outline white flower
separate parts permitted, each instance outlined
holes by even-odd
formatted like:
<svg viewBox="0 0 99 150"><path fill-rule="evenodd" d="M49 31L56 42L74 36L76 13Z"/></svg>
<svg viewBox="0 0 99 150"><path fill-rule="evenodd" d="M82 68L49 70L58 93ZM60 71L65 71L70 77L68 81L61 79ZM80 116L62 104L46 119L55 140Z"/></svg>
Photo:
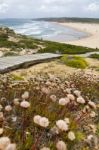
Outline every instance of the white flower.
<svg viewBox="0 0 99 150"><path fill-rule="evenodd" d="M9 144L6 148L5 150L16 150L16 144Z"/></svg>
<svg viewBox="0 0 99 150"><path fill-rule="evenodd" d="M70 94L67 95L67 96L70 100L74 101L75 99L74 95Z"/></svg>
<svg viewBox="0 0 99 150"><path fill-rule="evenodd" d="M77 97L80 97L81 96L81 92L79 90L75 90L74 93Z"/></svg>
<svg viewBox="0 0 99 150"><path fill-rule="evenodd" d="M58 141L56 144L56 146L57 150L67 150L67 148L66 144L62 141Z"/></svg>
<svg viewBox="0 0 99 150"><path fill-rule="evenodd" d="M89 126L91 129L93 133L95 133L97 129L95 125L91 124Z"/></svg>
<svg viewBox="0 0 99 150"><path fill-rule="evenodd" d="M68 130L68 126L64 120L58 120L57 122L56 120L56 124L59 129L63 131L67 131Z"/></svg>
<svg viewBox="0 0 99 150"><path fill-rule="evenodd" d="M57 98L56 95L51 95L50 98L52 101L52 102L56 102Z"/></svg>
<svg viewBox="0 0 99 150"><path fill-rule="evenodd" d="M55 127L51 128L51 133L54 134L59 134L59 128L57 126L53 126Z"/></svg>
<svg viewBox="0 0 99 150"><path fill-rule="evenodd" d="M84 98L80 96L80 97L77 98L77 102L81 104L85 104L85 102Z"/></svg>
<svg viewBox="0 0 99 150"><path fill-rule="evenodd" d="M66 91L69 95L71 92L71 88L67 88Z"/></svg>
<svg viewBox="0 0 99 150"><path fill-rule="evenodd" d="M66 123L67 124L71 123L70 122L69 118L65 118L64 120Z"/></svg>
<svg viewBox="0 0 99 150"><path fill-rule="evenodd" d="M17 117L12 117L12 122L16 122L17 121Z"/></svg>
<svg viewBox="0 0 99 150"><path fill-rule="evenodd" d="M4 129L2 128L0 128L0 135L2 135L4 131Z"/></svg>
<svg viewBox="0 0 99 150"><path fill-rule="evenodd" d="M93 135L88 135L87 138L88 141L91 141L93 139Z"/></svg>
<svg viewBox="0 0 99 150"><path fill-rule="evenodd" d="M21 102L20 105L22 108L26 108L30 107L30 103L24 100L24 101Z"/></svg>
<svg viewBox="0 0 99 150"><path fill-rule="evenodd" d="M48 80L45 84L48 86L50 86L52 83L49 81Z"/></svg>
<svg viewBox="0 0 99 150"><path fill-rule="evenodd" d="M46 147L44 147L39 150L50 150L50 148Z"/></svg>
<svg viewBox="0 0 99 150"><path fill-rule="evenodd" d="M3 108L3 107L0 103L0 112Z"/></svg>
<svg viewBox="0 0 99 150"><path fill-rule="evenodd" d="M33 120L35 121L33 122L39 125L40 123L41 116L37 115L33 117L35 118Z"/></svg>
<svg viewBox="0 0 99 150"><path fill-rule="evenodd" d="M10 112L12 109L11 105L9 105L5 107L5 111Z"/></svg>
<svg viewBox="0 0 99 150"><path fill-rule="evenodd" d="M10 143L10 139L7 137L1 137L0 140L0 150L5 150L5 149Z"/></svg>
<svg viewBox="0 0 99 150"><path fill-rule="evenodd" d="M49 120L45 117L41 117L40 120L39 125L46 128L46 126L47 128L49 124Z"/></svg>
<svg viewBox="0 0 99 150"><path fill-rule="evenodd" d="M16 106L19 105L19 99L15 98L13 102L15 106L16 104Z"/></svg>
<svg viewBox="0 0 99 150"><path fill-rule="evenodd" d="M87 105L86 105L83 110L84 114L85 113L90 111L90 107Z"/></svg>
<svg viewBox="0 0 99 150"><path fill-rule="evenodd" d="M90 107L93 107L91 108L96 109L96 104L94 102L90 101L88 103Z"/></svg>
<svg viewBox="0 0 99 150"><path fill-rule="evenodd" d="M75 140L75 136L74 132L70 131L68 134L68 139L72 140L71 141Z"/></svg>
<svg viewBox="0 0 99 150"><path fill-rule="evenodd" d="M3 121L4 119L4 117L3 112L0 112L0 121Z"/></svg>
<svg viewBox="0 0 99 150"><path fill-rule="evenodd" d="M70 99L67 97L64 99L66 100L66 104L70 103Z"/></svg>
<svg viewBox="0 0 99 150"><path fill-rule="evenodd" d="M97 114L93 111L91 111L90 116L90 117L94 118L96 115Z"/></svg>
<svg viewBox="0 0 99 150"><path fill-rule="evenodd" d="M59 98L59 105L62 105L63 106L67 104L66 99L65 98L61 98L60 100Z"/></svg>
<svg viewBox="0 0 99 150"><path fill-rule="evenodd" d="M27 91L25 91L23 95L22 93L22 99L28 99L29 97L29 92Z"/></svg>
<svg viewBox="0 0 99 150"><path fill-rule="evenodd" d="M50 92L48 88L43 87L42 90L43 93L45 94L49 94Z"/></svg>

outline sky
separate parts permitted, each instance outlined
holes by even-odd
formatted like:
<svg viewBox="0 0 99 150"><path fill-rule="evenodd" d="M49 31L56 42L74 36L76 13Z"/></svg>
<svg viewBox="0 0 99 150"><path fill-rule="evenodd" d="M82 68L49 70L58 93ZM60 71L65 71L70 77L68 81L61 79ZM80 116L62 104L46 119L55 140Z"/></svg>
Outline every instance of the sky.
<svg viewBox="0 0 99 150"><path fill-rule="evenodd" d="M82 17L99 18L99 0L0 0L0 18L34 18L51 17Z"/></svg>

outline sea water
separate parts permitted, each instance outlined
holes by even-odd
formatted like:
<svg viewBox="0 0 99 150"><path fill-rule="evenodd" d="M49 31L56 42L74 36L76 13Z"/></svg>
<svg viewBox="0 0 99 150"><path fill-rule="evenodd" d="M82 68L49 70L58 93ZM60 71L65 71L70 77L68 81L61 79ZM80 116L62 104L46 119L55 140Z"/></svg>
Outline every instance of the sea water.
<svg viewBox="0 0 99 150"><path fill-rule="evenodd" d="M81 32L71 28L67 27L65 27L57 23L48 22L42 21L35 21L31 19L0 19L0 26L3 26L8 27L12 29L17 33L30 36L36 38L52 41L62 42L66 42L81 39L79 38L83 38L89 35L86 34L88 33Z"/></svg>

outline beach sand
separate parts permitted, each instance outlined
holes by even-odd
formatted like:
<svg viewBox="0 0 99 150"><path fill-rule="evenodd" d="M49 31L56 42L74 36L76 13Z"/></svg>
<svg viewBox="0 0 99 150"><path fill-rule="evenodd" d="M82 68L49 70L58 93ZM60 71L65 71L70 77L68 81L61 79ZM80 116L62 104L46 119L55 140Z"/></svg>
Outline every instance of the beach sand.
<svg viewBox="0 0 99 150"><path fill-rule="evenodd" d="M89 36L78 40L67 42L65 43L76 45L88 47L93 48L99 48L99 24L89 23L75 23L69 22L71 23L58 23L60 24L67 27L70 27L79 31L85 32L89 34Z"/></svg>

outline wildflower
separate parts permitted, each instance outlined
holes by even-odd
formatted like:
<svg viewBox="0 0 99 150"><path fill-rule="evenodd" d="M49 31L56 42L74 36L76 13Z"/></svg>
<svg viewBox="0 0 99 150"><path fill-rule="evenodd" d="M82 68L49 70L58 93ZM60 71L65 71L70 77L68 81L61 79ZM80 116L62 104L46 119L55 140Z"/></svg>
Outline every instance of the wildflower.
<svg viewBox="0 0 99 150"><path fill-rule="evenodd" d="M42 116L37 115L33 117L35 118L33 120L35 121L33 122L39 125L41 117Z"/></svg>
<svg viewBox="0 0 99 150"><path fill-rule="evenodd" d="M65 98L61 98L59 101L59 105L62 105L63 106L67 104L66 99Z"/></svg>
<svg viewBox="0 0 99 150"><path fill-rule="evenodd" d="M59 129L63 131L67 131L68 130L68 126L64 120L58 120L57 122L56 120L56 124Z"/></svg>
<svg viewBox="0 0 99 150"><path fill-rule="evenodd" d="M56 144L56 146L57 150L67 150L67 147L64 141L58 141Z"/></svg>
<svg viewBox="0 0 99 150"><path fill-rule="evenodd" d="M93 111L91 111L90 116L90 117L94 118L96 115L97 114Z"/></svg>
<svg viewBox="0 0 99 150"><path fill-rule="evenodd" d="M70 99L67 97L64 99L66 100L66 104L70 103Z"/></svg>
<svg viewBox="0 0 99 150"><path fill-rule="evenodd" d="M50 148L46 147L44 147L39 150L50 150Z"/></svg>
<svg viewBox="0 0 99 150"><path fill-rule="evenodd" d="M49 124L49 120L45 117L41 117L40 120L39 125L46 128Z"/></svg>
<svg viewBox="0 0 99 150"><path fill-rule="evenodd" d="M13 102L15 106L16 104L16 106L19 105L19 99L15 98Z"/></svg>
<svg viewBox="0 0 99 150"><path fill-rule="evenodd" d="M50 92L48 88L43 87L42 90L43 93L45 94L49 94Z"/></svg>
<svg viewBox="0 0 99 150"><path fill-rule="evenodd" d="M96 109L96 104L94 102L90 101L88 103L90 107L93 107L91 108Z"/></svg>
<svg viewBox="0 0 99 150"><path fill-rule="evenodd" d="M88 135L87 138L88 141L91 141L93 139L93 135Z"/></svg>
<svg viewBox="0 0 99 150"><path fill-rule="evenodd" d="M71 141L75 140L75 136L74 132L70 131L68 134L68 139L72 140Z"/></svg>
<svg viewBox="0 0 99 150"><path fill-rule="evenodd" d="M68 125L70 122L69 118L65 118L64 120Z"/></svg>
<svg viewBox="0 0 99 150"><path fill-rule="evenodd" d="M16 150L16 144L9 144L6 148L5 150Z"/></svg>
<svg viewBox="0 0 99 150"><path fill-rule="evenodd" d="M97 129L95 125L91 124L89 126L91 129L93 133L95 133Z"/></svg>
<svg viewBox="0 0 99 150"><path fill-rule="evenodd" d="M86 105L83 110L84 114L85 113L90 111L90 107L87 105Z"/></svg>
<svg viewBox="0 0 99 150"><path fill-rule="evenodd" d="M48 86L50 86L52 83L49 81L48 80L45 84Z"/></svg>
<svg viewBox="0 0 99 150"><path fill-rule="evenodd" d="M57 98L56 95L51 95L50 98L52 101L52 102L56 102Z"/></svg>
<svg viewBox="0 0 99 150"><path fill-rule="evenodd" d="M71 88L67 88L66 91L69 95L71 92Z"/></svg>
<svg viewBox="0 0 99 150"><path fill-rule="evenodd" d="M22 99L28 99L29 97L29 92L27 91L25 91L23 95L22 93Z"/></svg>
<svg viewBox="0 0 99 150"><path fill-rule="evenodd" d="M80 96L80 97L77 98L77 102L83 104L85 104L85 102L84 98Z"/></svg>
<svg viewBox="0 0 99 150"><path fill-rule="evenodd" d="M70 100L74 101L75 99L74 95L70 94L67 95L67 96Z"/></svg>
<svg viewBox="0 0 99 150"><path fill-rule="evenodd" d="M81 96L81 92L79 90L75 90L74 93L77 97L80 97Z"/></svg>
<svg viewBox="0 0 99 150"><path fill-rule="evenodd" d="M0 103L0 112L3 108L3 107Z"/></svg>
<svg viewBox="0 0 99 150"><path fill-rule="evenodd" d="M59 130L57 126L53 126L55 127L51 128L51 133L54 134L59 134Z"/></svg>
<svg viewBox="0 0 99 150"><path fill-rule="evenodd" d="M26 110L29 106L30 108L30 103L24 100L24 101L21 102L20 105L22 108L26 108Z"/></svg>
<svg viewBox="0 0 99 150"><path fill-rule="evenodd" d="M4 117L3 112L0 112L0 121L3 121L4 119Z"/></svg>
<svg viewBox="0 0 99 150"><path fill-rule="evenodd" d="M16 122L17 121L17 117L12 117L12 122Z"/></svg>
<svg viewBox="0 0 99 150"><path fill-rule="evenodd" d="M4 131L4 129L2 128L0 128L0 135L2 135Z"/></svg>
<svg viewBox="0 0 99 150"><path fill-rule="evenodd" d="M9 105L5 107L5 111L10 112L12 109L11 105Z"/></svg>
<svg viewBox="0 0 99 150"><path fill-rule="evenodd" d="M10 139L7 137L1 137L0 140L0 150L5 150L5 149L10 143Z"/></svg>

